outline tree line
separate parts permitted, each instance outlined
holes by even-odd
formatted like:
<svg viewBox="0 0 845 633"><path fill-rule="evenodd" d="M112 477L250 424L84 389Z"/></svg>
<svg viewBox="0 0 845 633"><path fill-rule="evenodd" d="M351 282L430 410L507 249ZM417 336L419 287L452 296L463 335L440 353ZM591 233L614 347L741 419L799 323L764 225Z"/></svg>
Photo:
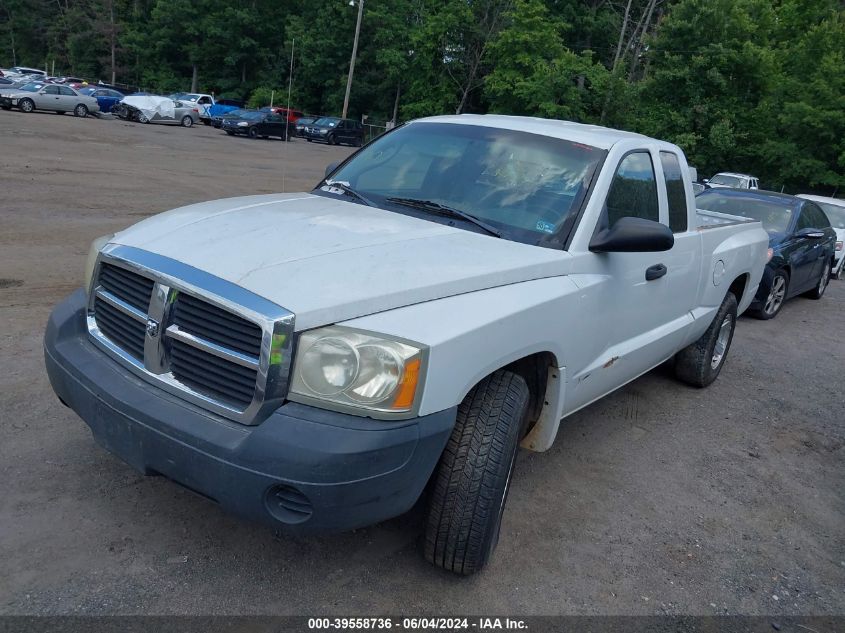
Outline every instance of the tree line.
<svg viewBox="0 0 845 633"><path fill-rule="evenodd" d="M678 143L704 176L720 170L747 171L760 177L767 188L835 193L845 186L845 10L840 0L363 0L365 4L349 116L385 121L445 113L490 112L558 118L629 129ZM0 0L0 66L27 65L95 80L123 82L161 93L190 90L265 102L273 89L285 99L290 85L293 106L310 113L341 113L359 0Z"/></svg>

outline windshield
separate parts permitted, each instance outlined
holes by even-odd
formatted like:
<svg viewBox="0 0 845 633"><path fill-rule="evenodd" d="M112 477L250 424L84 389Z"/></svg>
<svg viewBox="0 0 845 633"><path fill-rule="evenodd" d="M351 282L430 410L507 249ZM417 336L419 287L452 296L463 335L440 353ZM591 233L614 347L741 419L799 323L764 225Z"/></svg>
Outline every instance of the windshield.
<svg viewBox="0 0 845 633"><path fill-rule="evenodd" d="M523 132L471 125L421 122L409 124L383 136L362 150L332 176L333 180L348 182L355 190L387 209L406 212L403 208L391 202L388 198L410 198L429 201L468 213L500 230L509 239L535 244L546 241L563 227L568 218L573 220L585 196L593 174L605 153L597 148L568 141Z"/></svg>
<svg viewBox="0 0 845 633"><path fill-rule="evenodd" d="M335 118L324 117L319 119L315 122L315 125L320 126L333 127L337 125L339 119Z"/></svg>
<svg viewBox="0 0 845 633"><path fill-rule="evenodd" d="M716 184L731 187L739 187L744 181L744 179L739 177L720 174L718 174L709 180L710 184Z"/></svg>
<svg viewBox="0 0 845 633"><path fill-rule="evenodd" d="M20 87L20 90L30 92L36 92L45 86L43 83L30 83Z"/></svg>
<svg viewBox="0 0 845 633"><path fill-rule="evenodd" d="M822 202L817 202L817 204L822 207L830 222L833 228L838 229L845 229L845 206L840 206L835 204ZM845 201L843 201L843 205L845 205Z"/></svg>
<svg viewBox="0 0 845 633"><path fill-rule="evenodd" d="M700 209L744 217L760 221L767 232L772 233L785 233L788 228L794 206L790 200L785 198L783 202L755 198L724 195L711 190L700 194L696 198L696 206Z"/></svg>

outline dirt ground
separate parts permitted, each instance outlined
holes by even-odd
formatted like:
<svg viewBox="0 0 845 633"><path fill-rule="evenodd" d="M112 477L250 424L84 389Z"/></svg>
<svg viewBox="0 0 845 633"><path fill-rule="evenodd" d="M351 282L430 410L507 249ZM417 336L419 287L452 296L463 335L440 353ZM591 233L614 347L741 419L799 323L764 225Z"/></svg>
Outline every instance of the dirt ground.
<svg viewBox="0 0 845 633"><path fill-rule="evenodd" d="M774 322L741 318L726 367L713 387L700 391L676 383L662 367L563 422L555 447L545 454L521 453L497 552L485 573L464 580L430 567L419 554L420 517L412 515L352 533L314 538L288 538L224 514L218 507L161 478L144 478L96 445L84 423L52 395L43 367L41 335L51 306L80 285L89 241L160 211L195 201L245 194L308 189L321 177L325 165L349 154L350 148L229 138L212 128L183 129L45 114L0 113L0 482L0 613L9 614L589 614L845 614L845 470L843 464L845 369L845 281L833 282L823 300L792 299Z"/></svg>

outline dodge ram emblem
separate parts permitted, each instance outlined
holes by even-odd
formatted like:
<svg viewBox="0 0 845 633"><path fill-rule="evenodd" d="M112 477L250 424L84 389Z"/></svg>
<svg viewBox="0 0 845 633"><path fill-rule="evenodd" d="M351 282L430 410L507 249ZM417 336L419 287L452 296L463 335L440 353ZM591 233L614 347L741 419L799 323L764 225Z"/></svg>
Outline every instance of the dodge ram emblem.
<svg viewBox="0 0 845 633"><path fill-rule="evenodd" d="M150 337L154 337L158 336L159 330L159 323L152 319L148 319L146 325L146 332Z"/></svg>

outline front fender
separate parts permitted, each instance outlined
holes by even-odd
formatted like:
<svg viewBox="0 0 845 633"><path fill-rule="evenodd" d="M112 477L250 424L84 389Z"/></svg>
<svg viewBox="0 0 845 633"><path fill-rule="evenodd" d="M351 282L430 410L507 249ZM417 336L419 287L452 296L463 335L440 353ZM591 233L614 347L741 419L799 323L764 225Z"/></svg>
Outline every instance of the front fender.
<svg viewBox="0 0 845 633"><path fill-rule="evenodd" d="M429 362L419 415L448 409L460 403L475 384L494 371L524 357L540 352L551 353L556 369L562 369L566 355L564 343L568 331L578 336L574 329L583 317L578 315L579 290L568 276L561 276L518 283L417 304L347 321L343 325L415 340L430 346ZM551 383L560 393L549 394L553 410L544 411L544 419L559 421L563 406L563 380L557 380Z"/></svg>

